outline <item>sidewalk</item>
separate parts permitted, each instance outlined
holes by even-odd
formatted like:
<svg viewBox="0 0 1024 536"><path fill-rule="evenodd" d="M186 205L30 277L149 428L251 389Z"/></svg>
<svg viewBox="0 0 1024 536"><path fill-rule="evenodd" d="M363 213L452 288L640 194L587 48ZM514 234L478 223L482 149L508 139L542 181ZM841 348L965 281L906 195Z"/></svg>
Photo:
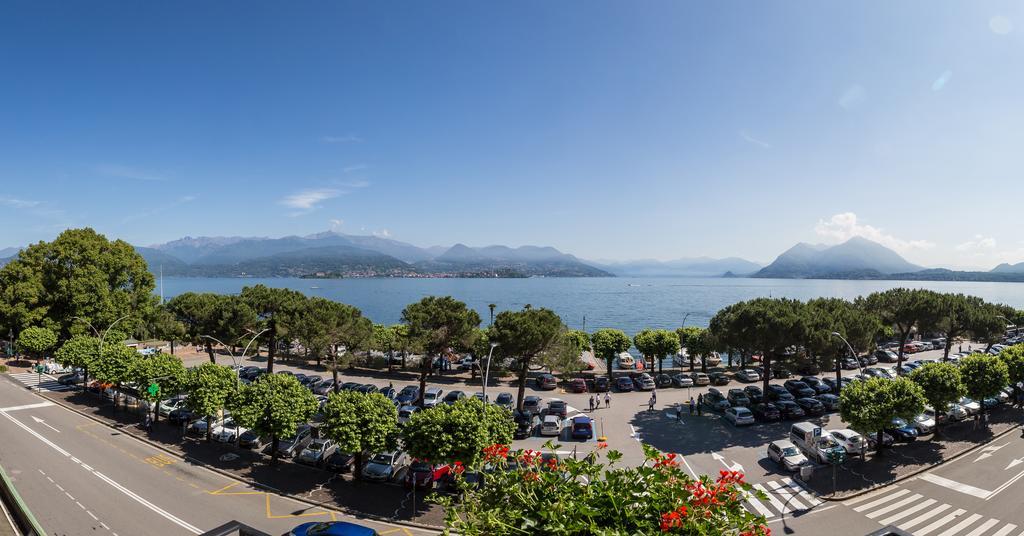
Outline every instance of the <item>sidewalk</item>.
<svg viewBox="0 0 1024 536"><path fill-rule="evenodd" d="M907 444L898 444L892 448L884 449L881 457L871 451L863 461L853 456L837 468L836 487L833 491L833 470L829 465L818 468L806 484L818 494L829 500L842 500L910 477L989 443L1001 435L1012 432L1021 427L1021 412L1005 403L988 412L988 426L977 423L973 419L942 425L939 436L927 435Z"/></svg>
<svg viewBox="0 0 1024 536"><path fill-rule="evenodd" d="M182 436L182 427L172 425L161 419L149 434L142 428L137 410L131 407L127 411L120 406L115 413L110 402L95 395L77 391L43 392L43 396L175 455L205 466L226 475L299 500L381 520L406 522L436 528L444 526L444 510L437 505L425 502L426 491L417 491L413 505L412 493L397 484L384 484L356 481L349 475L341 475L283 460L272 466L269 457L247 449L236 449L233 445Z"/></svg>

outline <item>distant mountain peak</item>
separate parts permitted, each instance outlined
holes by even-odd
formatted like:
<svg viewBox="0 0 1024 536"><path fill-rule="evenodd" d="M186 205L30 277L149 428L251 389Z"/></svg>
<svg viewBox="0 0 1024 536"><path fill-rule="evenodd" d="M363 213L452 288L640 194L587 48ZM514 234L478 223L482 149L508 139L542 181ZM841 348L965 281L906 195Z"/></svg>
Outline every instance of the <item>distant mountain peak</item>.
<svg viewBox="0 0 1024 536"><path fill-rule="evenodd" d="M755 274L758 277L803 278L829 277L838 274L846 274L858 272L876 272L880 274L907 273L921 271L922 267L910 263L894 251L878 243L862 237L853 237L842 243L830 246L799 243L784 252L770 264Z"/></svg>

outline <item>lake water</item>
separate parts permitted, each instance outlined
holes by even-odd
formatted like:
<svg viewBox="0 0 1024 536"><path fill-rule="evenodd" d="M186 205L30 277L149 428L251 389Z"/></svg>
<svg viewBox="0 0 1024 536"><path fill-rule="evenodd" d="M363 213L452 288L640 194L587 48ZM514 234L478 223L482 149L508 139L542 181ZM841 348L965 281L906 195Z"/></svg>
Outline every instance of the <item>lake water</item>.
<svg viewBox="0 0 1024 536"><path fill-rule="evenodd" d="M718 310L732 303L758 297L785 297L805 300L820 297L839 297L848 299L895 287L926 288L941 292L959 292L980 297L988 301L1024 308L1024 283L810 280L726 278L538 278L516 279L355 279L318 280L290 278L163 278L164 293L167 298L188 291L236 294L244 287L257 284L294 289L310 296L318 296L354 305L376 323L399 323L402 308L428 295L451 295L477 310L486 326L489 318L488 304L496 303L496 312L521 309L525 304L549 308L558 313L569 327L579 329L590 331L604 327L620 328L631 336L643 328L677 328L686 318L686 325L705 326Z"/></svg>

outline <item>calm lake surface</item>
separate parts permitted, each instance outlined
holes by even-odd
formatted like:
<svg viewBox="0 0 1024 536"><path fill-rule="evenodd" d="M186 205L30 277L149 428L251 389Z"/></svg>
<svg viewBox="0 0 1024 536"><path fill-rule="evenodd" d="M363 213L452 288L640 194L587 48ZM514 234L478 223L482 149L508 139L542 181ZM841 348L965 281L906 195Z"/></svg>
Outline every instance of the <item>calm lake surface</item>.
<svg viewBox="0 0 1024 536"><path fill-rule="evenodd" d="M376 323L398 323L404 306L430 295L450 295L477 309L485 325L489 318L488 304L496 303L496 311L521 308L526 304L553 309L570 328L583 329L585 316L587 331L605 327L620 328L631 336L643 328L677 328L686 317L686 325L706 326L713 315L724 306L754 297L785 297L805 300L820 297L838 297L850 299L876 291L897 287L924 288L942 292L960 292L981 297L986 300L1024 309L1024 283L808 280L727 278L539 278L517 279L355 279L315 280L290 278L163 278L164 295L168 298L187 291L236 294L244 287L257 284L294 289L310 296L318 296L354 305Z"/></svg>

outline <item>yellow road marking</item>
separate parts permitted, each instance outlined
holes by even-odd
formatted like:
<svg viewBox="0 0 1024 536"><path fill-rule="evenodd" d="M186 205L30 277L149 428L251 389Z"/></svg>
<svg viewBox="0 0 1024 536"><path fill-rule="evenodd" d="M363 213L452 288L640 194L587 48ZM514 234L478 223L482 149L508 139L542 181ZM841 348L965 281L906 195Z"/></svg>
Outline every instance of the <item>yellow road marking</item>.
<svg viewBox="0 0 1024 536"><path fill-rule="evenodd" d="M403 533L407 536L414 536L409 530L403 527L398 527L400 528L395 528L384 531L378 531L378 534L382 536L384 535L396 533L401 531Z"/></svg>
<svg viewBox="0 0 1024 536"><path fill-rule="evenodd" d="M314 512L310 512L299 514L295 514L275 515L271 513L270 502L270 493L265 493L266 497L266 517L269 519L281 519L290 518L309 517L332 514L327 511Z"/></svg>

